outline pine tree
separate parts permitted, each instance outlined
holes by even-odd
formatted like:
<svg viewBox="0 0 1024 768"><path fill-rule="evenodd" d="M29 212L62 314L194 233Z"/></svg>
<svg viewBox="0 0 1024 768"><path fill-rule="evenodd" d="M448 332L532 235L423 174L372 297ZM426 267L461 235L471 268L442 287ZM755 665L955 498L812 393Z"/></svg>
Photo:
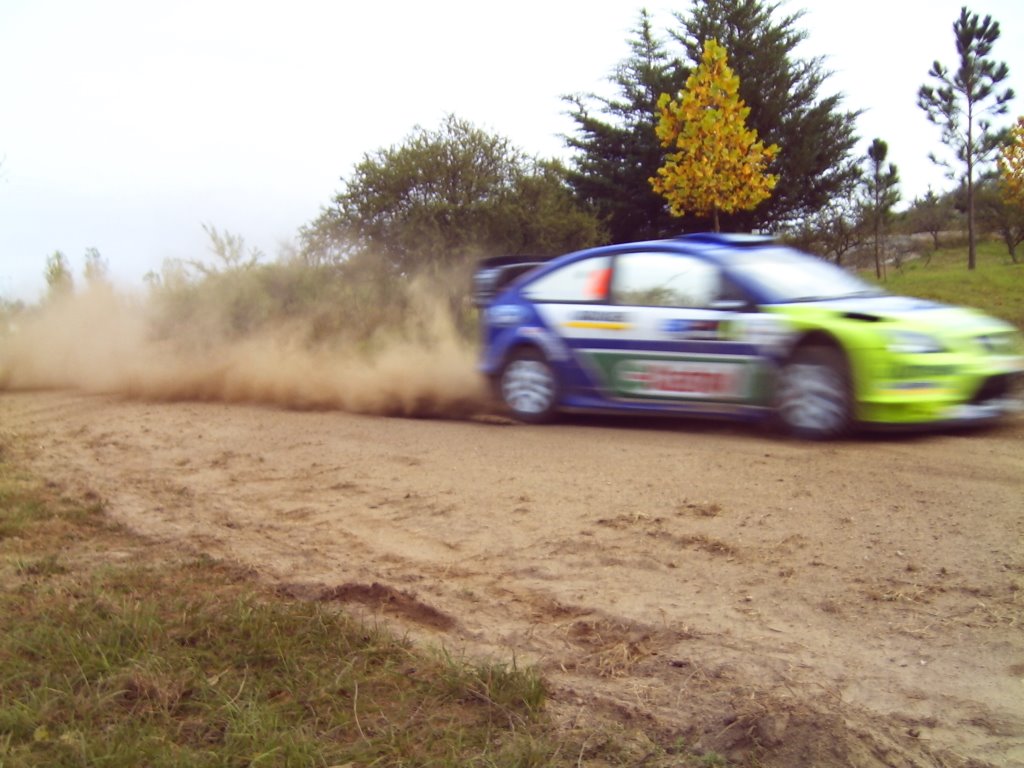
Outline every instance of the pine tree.
<svg viewBox="0 0 1024 768"><path fill-rule="evenodd" d="M884 228L890 218L892 207L900 200L898 170L894 164L885 165L888 153L888 144L877 137L868 149L867 156L869 171L864 178L864 193L866 213L872 226L874 246L874 257L876 278L882 279L883 275L881 253L884 240Z"/></svg>
<svg viewBox="0 0 1024 768"><path fill-rule="evenodd" d="M976 169L991 159L1001 143L1001 135L993 130L988 117L1007 113L1007 104L1014 96L1011 88L999 93L998 89L1009 73L1005 63L996 63L988 57L994 44L1000 35L999 23L986 15L983 20L963 7L953 29L960 61L956 72L952 73L936 60L928 75L939 82L937 87L922 85L918 93L918 106L925 111L928 120L942 129L942 141L952 151L964 170L960 179L966 188L967 196L966 210L968 227L968 270L974 270L976 261L975 224L975 193ZM955 176L951 164L932 155L933 161L950 169L951 175Z"/></svg>
<svg viewBox="0 0 1024 768"><path fill-rule="evenodd" d="M580 200L594 208L607 227L612 242L625 242L655 238L678 233L678 224L668 213L664 199L652 191L647 181L662 162L663 153L654 131L658 98L664 92L677 92L684 80L680 63L669 56L662 42L654 36L649 12L642 11L630 42L631 56L617 66L611 81L619 90L616 98L575 95L565 98L573 106L570 115L577 125L577 135L566 137L567 145L576 151L568 180ZM596 104L594 111L587 105Z"/></svg>
<svg viewBox="0 0 1024 768"><path fill-rule="evenodd" d="M678 102L665 93L658 100L659 120L656 131L662 146L670 150L664 164L650 180L653 190L667 198L672 215L681 216L689 212L712 217L714 231L720 230L719 213L751 209L770 197L779 177L766 172L767 166L780 150L776 145L765 147L755 130L745 127L750 110L738 96L739 80L728 66L726 50L712 38L705 43L700 66L689 77Z"/></svg>

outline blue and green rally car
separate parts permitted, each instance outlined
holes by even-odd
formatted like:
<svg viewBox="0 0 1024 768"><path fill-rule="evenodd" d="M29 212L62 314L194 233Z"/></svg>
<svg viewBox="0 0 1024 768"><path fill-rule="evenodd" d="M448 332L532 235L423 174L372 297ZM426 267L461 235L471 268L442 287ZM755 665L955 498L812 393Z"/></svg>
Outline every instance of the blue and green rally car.
<svg viewBox="0 0 1024 768"><path fill-rule="evenodd" d="M817 439L838 437L856 426L919 425L986 422L1021 407L1024 372L1024 340L1015 327L975 310L890 295L826 261L758 236L699 234L664 240L597 247L541 262L512 257L481 262L474 281L475 304L480 307L483 339L480 367L516 418L541 423L561 411L658 413L753 420L772 418L793 435Z"/></svg>

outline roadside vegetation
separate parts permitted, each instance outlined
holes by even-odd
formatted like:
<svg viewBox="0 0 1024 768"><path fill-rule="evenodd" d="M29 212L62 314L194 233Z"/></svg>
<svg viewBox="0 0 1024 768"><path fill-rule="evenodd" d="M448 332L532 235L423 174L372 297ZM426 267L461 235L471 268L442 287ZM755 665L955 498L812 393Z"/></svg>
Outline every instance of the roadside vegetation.
<svg viewBox="0 0 1024 768"><path fill-rule="evenodd" d="M213 257L169 261L147 276L157 337L205 341L251 335L263 329L299 325L303 343L375 350L384 336L414 337L425 327L416 296L431 295L467 339L475 330L466 294L476 260L497 255L546 257L597 244L651 239L710 229L771 232L843 266L860 269L866 254L873 255L876 278L907 292L936 286L907 276L948 261L927 255L958 232L969 273L976 267L976 245L999 238L1013 264L1024 235L1024 122L1009 129L1010 73L993 48L1003 37L998 21L963 10L952 25L956 40L936 40L937 59L917 95L923 121L932 122L943 155L931 158L948 172L954 186L908 201L902 196L897 162L883 137L875 137L863 155L856 125L862 110L831 89L824 59L800 57L803 11L788 12L765 0L698 0L659 31L650 12L640 10L604 94L578 93L564 96L575 130L564 138L570 157L562 161L531 156L505 138L449 113L436 128L414 127L400 144L369 151L341 179L341 187L275 259L245 245L243 238L206 226ZM80 288L67 255L55 250L45 263L48 302L72 295ZM96 248L88 248L80 270L88 288L105 285L109 266ZM966 295L944 295L945 300L978 305L988 281L964 281ZM34 308L0 300L0 333L15 314ZM995 297L994 313L1019 322L1018 312ZM939 63L956 53L955 68ZM970 73L964 84L950 72Z"/></svg>
<svg viewBox="0 0 1024 768"><path fill-rule="evenodd" d="M963 269L966 247L944 247L930 254L903 261L899 268L890 268L883 286L891 292L973 307L1005 320L1024 330L1024 264L1013 263L1008 257L1004 246L996 241L988 240L977 243L976 268L972 272Z"/></svg>
<svg viewBox="0 0 1024 768"><path fill-rule="evenodd" d="M724 765L716 755L690 753L681 743L662 748L641 734L628 734L609 727L587 731L558 729L546 707L549 686L536 669L509 662L455 658L443 649L425 647L384 627L353 618L330 604L287 597L256 581L251 572L204 557L171 553L112 524L96 495L70 496L55 483L40 483L17 467L15 438L0 436L0 659L0 766L347 766L629 766L677 766Z"/></svg>

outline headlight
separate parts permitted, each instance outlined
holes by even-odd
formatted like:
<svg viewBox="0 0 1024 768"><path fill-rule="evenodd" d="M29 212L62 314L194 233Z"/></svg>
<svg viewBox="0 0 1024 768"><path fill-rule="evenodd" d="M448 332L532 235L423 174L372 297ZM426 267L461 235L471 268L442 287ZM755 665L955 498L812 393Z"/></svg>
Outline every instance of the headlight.
<svg viewBox="0 0 1024 768"><path fill-rule="evenodd" d="M944 347L939 340L932 336L921 332L901 330L891 330L886 333L888 351L896 353L907 354L935 353L944 351Z"/></svg>

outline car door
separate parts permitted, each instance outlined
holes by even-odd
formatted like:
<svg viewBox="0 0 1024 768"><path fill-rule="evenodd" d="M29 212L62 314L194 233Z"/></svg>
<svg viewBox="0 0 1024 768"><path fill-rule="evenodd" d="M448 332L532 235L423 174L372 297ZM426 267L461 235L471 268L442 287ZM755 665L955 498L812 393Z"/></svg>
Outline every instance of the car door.
<svg viewBox="0 0 1024 768"><path fill-rule="evenodd" d="M716 263L684 253L644 250L619 254L614 260L608 303L624 321L614 339L583 351L603 388L605 397L625 403L644 404L684 411L722 411L761 399L763 360L756 346L733 333L742 314L753 309L725 278Z"/></svg>

